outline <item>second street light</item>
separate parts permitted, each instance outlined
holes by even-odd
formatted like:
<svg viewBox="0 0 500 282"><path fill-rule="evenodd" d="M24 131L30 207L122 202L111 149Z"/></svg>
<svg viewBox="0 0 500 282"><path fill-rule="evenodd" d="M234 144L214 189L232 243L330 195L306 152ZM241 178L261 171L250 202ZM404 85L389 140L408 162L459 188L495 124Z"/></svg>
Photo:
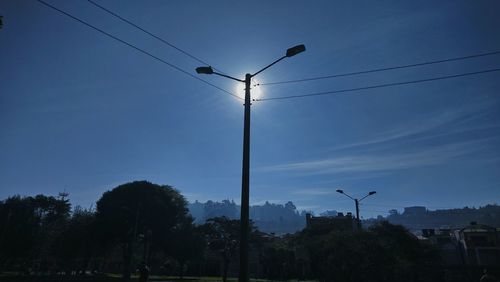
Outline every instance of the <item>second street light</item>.
<svg viewBox="0 0 500 282"><path fill-rule="evenodd" d="M248 73L245 75L245 79L239 79L231 76L216 72L209 66L195 68L198 74L214 74L240 82L245 83L244 112L244 124L243 147L242 181L241 202L241 212L240 221L241 227L240 250L240 265L239 282L245 282L249 281L248 257L249 253L249 235L250 231L249 226L249 181L250 143L250 116L251 96L250 91L251 79L263 71L282 60L288 57L292 57L306 50L304 45L297 45L287 50L285 55L253 74Z"/></svg>
<svg viewBox="0 0 500 282"><path fill-rule="evenodd" d="M338 190L335 191L346 196L355 201L356 214L357 226L359 231L361 229L361 225L359 213L359 202L368 197L369 196L376 194L376 191L372 191L360 199L354 198L345 193L343 190L338 189Z"/></svg>

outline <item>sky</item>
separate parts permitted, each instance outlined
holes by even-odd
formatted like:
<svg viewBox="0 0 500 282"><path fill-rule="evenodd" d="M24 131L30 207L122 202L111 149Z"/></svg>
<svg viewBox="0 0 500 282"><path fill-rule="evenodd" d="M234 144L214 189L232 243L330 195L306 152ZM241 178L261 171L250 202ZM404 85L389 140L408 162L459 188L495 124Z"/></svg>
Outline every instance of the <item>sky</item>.
<svg viewBox="0 0 500 282"><path fill-rule="evenodd" d="M129 181L142 180L174 186L190 201L234 199L239 204L241 187L243 115L242 101L109 37L34 0L8 0L0 2L3 27L0 31L0 200L12 195L56 194L66 190L73 204L91 208L104 192ZM334 191L340 188L353 197L361 197L374 190L378 193L361 201L361 215L365 218L386 214L389 209L402 210L405 206L422 205L432 210L500 203L500 71L449 79L294 99L258 101L252 103L250 204L294 202L298 209L319 213L326 210L354 211L354 201ZM223 72L242 79L246 73L253 73L284 55L286 48L305 43L306 52L284 60L255 77L254 82L261 84L368 70L465 56L500 50L499 1L244 1L94 1ZM297 83L251 86L253 98L273 98L415 80L500 68L500 54L410 68ZM196 74L195 68L203 64L114 17L85 0L44 0L52 5L101 29L193 75L239 96L243 96L241 84L223 77Z"/></svg>

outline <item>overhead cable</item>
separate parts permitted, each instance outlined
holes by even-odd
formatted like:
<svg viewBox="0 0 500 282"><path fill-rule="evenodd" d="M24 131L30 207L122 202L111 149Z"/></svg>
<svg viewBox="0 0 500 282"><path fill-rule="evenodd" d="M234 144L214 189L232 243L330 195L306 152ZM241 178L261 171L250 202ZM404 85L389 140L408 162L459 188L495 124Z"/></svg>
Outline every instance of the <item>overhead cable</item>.
<svg viewBox="0 0 500 282"><path fill-rule="evenodd" d="M147 34L174 49L187 56L194 60L195 60L202 64L209 66L210 64L206 62L186 51L178 47L172 43L159 36L154 34L151 32L118 14L103 6L91 0L87 0L88 2L104 11L113 16L132 26L141 31ZM217 70L214 66L212 68Z"/></svg>
<svg viewBox="0 0 500 282"><path fill-rule="evenodd" d="M241 97L226 90L209 82L194 75L185 70L154 55L132 44L109 33L93 25L54 6L42 0L35 0L42 4L67 16L72 19L81 23L113 39L134 49L139 52L151 57L162 63L167 65L174 69L191 77L206 84L211 86L221 91L238 99L243 100Z"/></svg>
<svg viewBox="0 0 500 282"><path fill-rule="evenodd" d="M463 60L493 55L500 54L500 50L488 52L459 57L430 61L405 65L381 68L352 72L336 74L316 77L300 79L283 81L263 83L257 84L262 86L267 85L276 85L283 84L304 82L311 81L341 77L351 76L363 74L379 72L398 69L409 68L427 65L429 65L447 62Z"/></svg>
<svg viewBox="0 0 500 282"><path fill-rule="evenodd" d="M407 81L390 83L374 85L361 87L344 89L313 93L305 94L294 95L279 97L272 97L268 98L254 99L254 101L261 101L280 100L300 98L327 95L331 95L341 93L358 91L365 90L403 85L414 84L433 81L462 77L494 72L500 71L500 67L495 69L491 69L473 72L444 76L429 78Z"/></svg>

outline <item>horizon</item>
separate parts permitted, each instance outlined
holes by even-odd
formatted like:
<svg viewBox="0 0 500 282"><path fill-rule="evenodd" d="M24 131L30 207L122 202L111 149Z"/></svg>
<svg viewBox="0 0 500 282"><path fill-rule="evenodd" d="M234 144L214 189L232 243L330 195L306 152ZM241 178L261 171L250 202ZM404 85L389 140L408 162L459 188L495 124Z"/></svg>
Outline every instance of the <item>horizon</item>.
<svg viewBox="0 0 500 282"><path fill-rule="evenodd" d="M361 209L361 214L360 218L363 220L377 219L378 216L382 216L385 218L389 215L389 211L393 209L397 210L399 214L403 213L405 208L416 207L425 207L428 212L452 210L453 209L465 209L463 208L477 209L489 206L498 206L498 202L492 201L492 202L477 206L449 207L429 207L417 204L406 206L400 206L393 208L388 208L384 213L369 217L363 216L363 209ZM300 214L304 212L310 213L314 216L321 216L322 213L334 211L345 214L350 213L354 214L354 206L352 210L339 210L334 208L322 210L313 210L301 209L300 206L296 206L296 211ZM236 207L241 208L241 207L237 200L231 199L212 200L200 201L196 200L190 201L186 199L189 211L189 204L205 204L209 201L220 203L227 200L236 205ZM71 201L71 196L68 192L65 196L69 201L72 210L79 207L85 209L93 211L96 207L97 200L87 207L76 204ZM272 205L279 205L284 206L287 202L291 202L295 205L294 201L276 202L266 201L261 203L250 203L250 208L258 206L262 206L266 204L266 202ZM10 197L18 196L25 197L35 196L39 194L47 196L51 196L56 198L60 197L60 193L67 193L64 191L54 195L46 195L42 193L37 193L29 195L24 195L16 194L10 195L6 198L0 200L3 201ZM153 184L163 185L165 184L154 183ZM105 191L106 192L112 191L112 189ZM146 180L136 180L139 181L148 181Z"/></svg>

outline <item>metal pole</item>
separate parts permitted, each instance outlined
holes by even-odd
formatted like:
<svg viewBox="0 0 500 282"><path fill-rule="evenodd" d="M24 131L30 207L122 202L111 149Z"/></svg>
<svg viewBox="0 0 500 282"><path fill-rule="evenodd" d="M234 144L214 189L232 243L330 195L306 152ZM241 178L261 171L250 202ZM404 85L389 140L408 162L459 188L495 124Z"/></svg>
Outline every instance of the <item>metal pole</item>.
<svg viewBox="0 0 500 282"><path fill-rule="evenodd" d="M240 226L241 224L240 253L240 265L239 282L249 282L249 232L250 234L249 225L249 193L250 157L250 109L251 103L250 90L251 74L246 74L245 79L244 129L243 148L242 180L241 205L241 218Z"/></svg>
<svg viewBox="0 0 500 282"><path fill-rule="evenodd" d="M355 199L356 213L357 222L358 232L361 228L361 226L359 214L359 203L358 199Z"/></svg>
<svg viewBox="0 0 500 282"><path fill-rule="evenodd" d="M250 115L251 101L250 88L251 78L272 66L285 58L291 57L305 51L305 46L301 44L288 49L285 56L282 57L273 62L252 75L248 73L245 76L245 81L222 73L214 72L211 66L197 67L196 72L200 74L214 74L237 81L245 83L244 126L243 151L242 178L241 209L240 223L241 227L240 238L240 267L239 282L249 282L249 238L250 234L249 219L249 190L250 160Z"/></svg>

